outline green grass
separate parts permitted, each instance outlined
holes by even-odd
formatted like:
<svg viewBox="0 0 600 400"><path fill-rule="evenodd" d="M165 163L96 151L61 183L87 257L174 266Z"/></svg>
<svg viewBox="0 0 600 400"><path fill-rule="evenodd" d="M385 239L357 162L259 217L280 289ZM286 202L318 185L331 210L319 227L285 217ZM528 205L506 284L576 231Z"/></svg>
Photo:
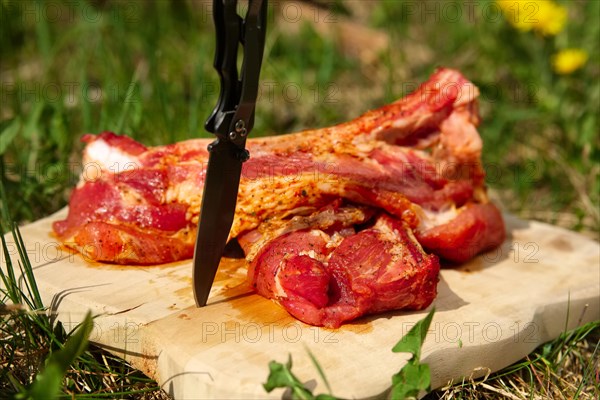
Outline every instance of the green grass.
<svg viewBox="0 0 600 400"><path fill-rule="evenodd" d="M506 368L483 379L472 381L456 382L452 385L427 395L426 400L459 398L466 399L485 399L489 398L512 399L546 398L553 399L596 399L600 394L600 383L598 379L598 360L600 360L600 322L596 321L583 326L575 330L563 333L560 337L539 347L532 353L524 359Z"/></svg>
<svg viewBox="0 0 600 400"><path fill-rule="evenodd" d="M299 21L297 4L279 2L279 9L271 9L254 136L288 132L338 123L401 97L440 65L458 68L481 89L481 134L485 143L484 162L494 174L488 177L488 184L505 209L522 217L541 220L598 237L600 230L599 200L600 184L600 41L600 1L563 1L570 11L566 28L555 37L542 37L532 32L519 32L499 16L490 14L491 1L475 1L471 13L461 3L460 19L440 2L429 2L427 7L416 1L388 0L366 2L337 0L329 3L336 11L321 8ZM126 134L151 146L207 135L202 126L217 100L218 82L212 64L214 41L211 16L206 1L70 1L28 2L1 0L0 5L0 176L7 195L1 206L4 214L9 207L13 219L21 224L41 218L64 206L80 172L80 135L110 130ZM76 368L92 372L75 374L65 390L81 393L86 386L105 391L113 378L112 390L154 390L154 386L115 358L94 349ZM57 339L53 329L31 314L11 311L2 323L3 335L14 335L14 355L25 349L33 351L18 359L28 366L18 381L27 384ZM545 395L532 379L524 375L565 378L555 358L547 361L543 348L522 362L516 376L540 396ZM566 47L581 47L589 53L587 65L567 77L555 74L550 66L553 52ZM351 46L364 38L365 33L340 33L339 28L349 21L371 29L365 45L358 52ZM550 345L567 354L579 354L584 338L567 347L560 340ZM447 389L446 396L475 396L467 387ZM387 39L383 46L373 46L378 32ZM16 387L2 378L2 391ZM588 337L597 338L598 326ZM503 374L495 382L508 382ZM586 353L597 359L597 351Z"/></svg>
<svg viewBox="0 0 600 400"><path fill-rule="evenodd" d="M135 396L141 398L164 398L157 383L127 365L124 361L97 348L88 347L88 338L92 328L92 318L89 313L77 329L67 332L49 308L43 304L36 282L25 244L16 224L11 221L7 208L3 206L0 218L0 238L2 243L3 263L0 273L1 284L0 289L0 366L0 398L31 399L51 399L60 396L76 395L81 398L90 393L96 398L110 398ZM11 257L8 250L7 237L11 237L19 257ZM4 188L0 181L0 194L3 204L7 204ZM150 397L149 393L158 395Z"/></svg>
<svg viewBox="0 0 600 400"><path fill-rule="evenodd" d="M554 38L516 31L500 16L491 14L492 2L481 0L457 14L434 0L427 8L416 1L382 0L364 8L357 1L337 2L342 14L320 9L298 21L299 9L295 3L285 3L271 13L254 136L283 133L340 122L404 95L440 65L458 68L481 88L482 132L485 145L484 161L493 173L487 180L509 210L528 218L538 219L595 234L599 232L598 194L600 190L598 116L600 98L599 1L569 1L569 19L566 29ZM1 55L2 59L1 113L0 118L2 174L16 221L32 221L66 204L68 192L77 178L81 134L111 130L130 135L151 146L207 135L202 126L216 101L218 83L212 65L214 42L211 17L206 1L94 2L83 1L38 3L2 1ZM352 20L386 35L388 43L374 59L365 60L346 54L353 35L347 33L342 46L335 29ZM552 52L570 46L582 47L591 55L586 67L568 76L555 75L550 66ZM317 34L313 21L334 32Z"/></svg>

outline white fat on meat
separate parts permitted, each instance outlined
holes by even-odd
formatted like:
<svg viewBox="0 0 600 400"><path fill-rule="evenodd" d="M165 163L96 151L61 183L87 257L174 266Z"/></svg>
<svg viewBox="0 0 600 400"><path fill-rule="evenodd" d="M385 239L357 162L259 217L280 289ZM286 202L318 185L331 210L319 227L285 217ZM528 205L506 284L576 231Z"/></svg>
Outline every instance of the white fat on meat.
<svg viewBox="0 0 600 400"><path fill-rule="evenodd" d="M111 146L103 140L99 139L94 141L86 146L83 158L83 171L82 178L86 181L92 181L98 179L100 174L105 171L115 174L141 167L137 157L122 151L118 148Z"/></svg>
<svg viewBox="0 0 600 400"><path fill-rule="evenodd" d="M293 256L293 254L289 254L284 256L276 270L274 280L275 284L274 293L275 297L280 298L284 298L288 297L288 296L281 284L279 274L281 270L281 266L285 260ZM319 254L314 250L305 250L307 251L302 251L297 254L299 256L307 256L322 263L326 263L328 256L323 254ZM330 236L324 232L320 230L315 229L310 231L310 235L323 237L326 241L330 241Z"/></svg>
<svg viewBox="0 0 600 400"><path fill-rule="evenodd" d="M453 205L444 210L438 211L432 211L424 209L421 209L420 217L420 223L418 227L419 230L424 231L447 223L456 218L459 212L454 205Z"/></svg>
<svg viewBox="0 0 600 400"><path fill-rule="evenodd" d="M274 297L275 298L284 298L288 297L280 281L280 278L279 273L281 270L281 266L285 260L285 256L281 261L276 270L274 279L275 287L273 291Z"/></svg>

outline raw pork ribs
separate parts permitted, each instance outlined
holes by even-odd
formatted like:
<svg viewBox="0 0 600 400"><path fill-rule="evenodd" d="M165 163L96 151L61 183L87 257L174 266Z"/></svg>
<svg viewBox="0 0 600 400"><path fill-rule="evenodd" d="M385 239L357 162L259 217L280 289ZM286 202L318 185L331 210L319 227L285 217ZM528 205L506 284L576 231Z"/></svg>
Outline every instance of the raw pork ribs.
<svg viewBox="0 0 600 400"><path fill-rule="evenodd" d="M463 262L503 242L505 234L501 213L487 198L481 159L482 142L478 133L477 88L457 71L439 68L430 79L405 98L337 126L292 134L248 140L251 158L244 165L231 237L238 239L247 255L250 281L259 294L275 300L297 318L312 325L335 327L363 315L401 309L423 309L435 299L440 257L455 262ZM210 139L198 139L149 148L125 136L106 133L85 136L84 168L80 182L71 195L68 218L54 223L54 232L65 244L80 251L86 258L108 263L148 265L192 258Z"/></svg>

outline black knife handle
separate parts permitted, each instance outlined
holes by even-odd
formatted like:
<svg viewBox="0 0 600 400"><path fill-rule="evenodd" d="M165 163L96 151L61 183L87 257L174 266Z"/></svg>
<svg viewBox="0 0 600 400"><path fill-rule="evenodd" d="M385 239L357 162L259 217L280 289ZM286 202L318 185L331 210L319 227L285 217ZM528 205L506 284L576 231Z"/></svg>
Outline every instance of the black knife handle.
<svg viewBox="0 0 600 400"><path fill-rule="evenodd" d="M213 16L216 30L217 42L214 65L219 75L221 84L219 99L215 108L205 124L206 129L221 138L232 142L241 149L245 149L245 141L254 124L255 107L265 42L267 11L267 0L249 0L246 15L243 20L237 13L237 0L213 0ZM240 74L237 68L238 48L243 45L243 58Z"/></svg>

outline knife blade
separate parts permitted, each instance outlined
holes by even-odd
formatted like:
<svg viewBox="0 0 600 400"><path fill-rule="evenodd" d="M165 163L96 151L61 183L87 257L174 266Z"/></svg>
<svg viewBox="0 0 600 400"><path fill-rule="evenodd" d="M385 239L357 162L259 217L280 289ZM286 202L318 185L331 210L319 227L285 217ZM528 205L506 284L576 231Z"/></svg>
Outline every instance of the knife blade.
<svg viewBox="0 0 600 400"><path fill-rule="evenodd" d="M194 260L199 263L198 268L194 268L193 279L195 286L196 304L200 307L206 305L210 291L217 269L219 263L223 253L234 217L237 195L243 162L238 157L238 149L235 145L228 141L217 140L211 144L211 150L209 156L209 161L205 177L205 189L203 194L198 233L194 255Z"/></svg>
<svg viewBox="0 0 600 400"><path fill-rule="evenodd" d="M245 147L247 136L254 124L255 106L266 31L267 0L249 0L246 16L243 20L236 12L237 0L213 0L213 14L217 36L217 46L214 65L220 76L221 88L219 99L215 108L206 123L206 129L216 135L217 139L208 146L209 160L206 172L193 264L193 286L196 305L201 307L206 305L219 263L225 247L233 221L243 163L250 157ZM238 48L240 44L244 47L242 69L239 75L237 68Z"/></svg>

